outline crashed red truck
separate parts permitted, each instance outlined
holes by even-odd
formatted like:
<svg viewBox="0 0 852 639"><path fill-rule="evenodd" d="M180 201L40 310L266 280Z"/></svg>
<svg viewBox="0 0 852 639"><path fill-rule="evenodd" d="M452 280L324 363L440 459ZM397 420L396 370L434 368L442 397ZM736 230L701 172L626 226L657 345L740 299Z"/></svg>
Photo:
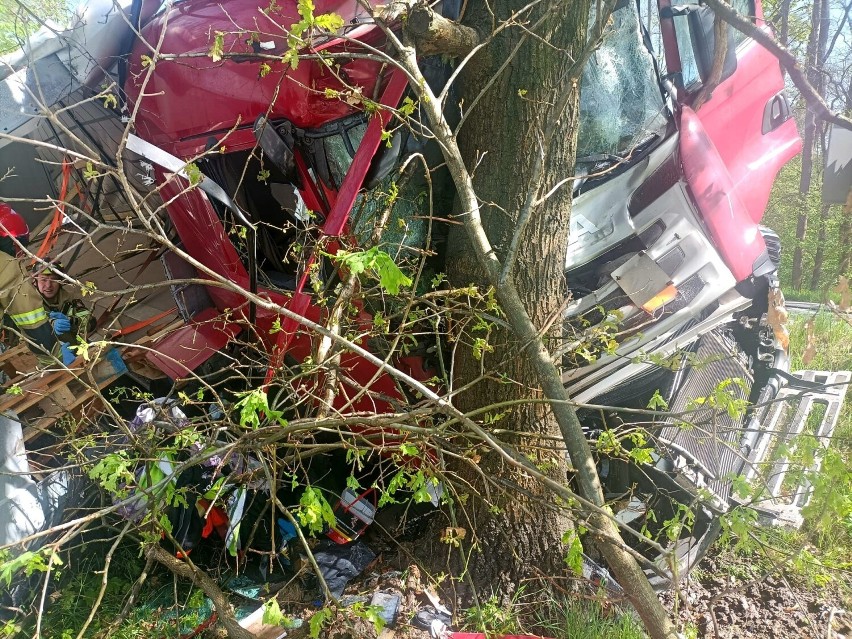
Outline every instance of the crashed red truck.
<svg viewBox="0 0 852 639"><path fill-rule="evenodd" d="M709 443L665 420L653 426L655 459L641 468L602 455L599 467L611 498L632 494L616 517L638 528L654 510L660 522L681 503L693 505L700 490L704 497L693 527L674 543L679 563L647 566L657 586L664 588L695 565L719 531L719 516L734 504L731 477L752 472L768 453L768 431L802 426L778 424L781 416L767 403L790 389L805 388L836 404L843 398L789 374L786 352L766 318L776 291L780 248L777 236L760 224L776 173L801 147L777 61L756 43L731 30L722 78L710 95L699 99L714 62L713 13L705 6L661 0L653 15L627 1L616 5L611 29L584 72L571 235L565 274L573 298L565 313L565 335L575 338L618 325L618 346L583 363L566 354L564 382L578 402L642 409L657 391L674 413L730 377L744 379L736 392L759 407L723 424L721 440ZM357 55L367 46L384 51L385 37L356 0L316 1L315 15L334 13L345 19L340 32L315 38L297 67L268 63L258 55L282 56L290 49L283 26L300 22L295 1L280 2L264 13L251 3L187 0L164 6L155 0L134 3L127 12L142 36L123 39L116 51L123 61L114 72L133 123L124 154L126 175L142 177L140 189L159 190L180 247L195 264L180 275L232 282L313 322L322 323L325 313L311 287L311 265L323 260L318 251L290 263L282 261L296 243L296 235L311 225L311 241L328 253L359 243L350 215L357 200L426 143L395 125L392 112L409 96L405 75L391 65ZM185 377L253 326L268 356L266 382L271 381L286 358L298 363L315 352L317 336L293 319L248 302L236 291L210 284L206 307L187 308L187 325L162 339L147 359L173 379ZM392 378L364 358L349 352L340 364L351 378L374 393L361 393L349 410L387 412L406 398ZM433 377L426 357L376 352L418 380ZM776 519L795 519L807 498L806 485L791 503L769 500L765 514ZM591 410L583 416L591 438L616 422ZM737 8L764 29L761 6L745 1ZM375 100L368 117L363 101L338 99L354 88ZM339 73L330 73L318 53L341 56ZM334 405L344 406L357 394L343 386ZM438 67L428 79L440 87L448 72ZM710 366L689 367L691 359L717 359ZM678 358L682 366L660 367L665 358ZM266 170L265 180L241 177ZM824 374L811 375L811 382L829 381ZM323 278L338 276L323 264ZM444 3L444 11L453 18L453 3Z"/></svg>

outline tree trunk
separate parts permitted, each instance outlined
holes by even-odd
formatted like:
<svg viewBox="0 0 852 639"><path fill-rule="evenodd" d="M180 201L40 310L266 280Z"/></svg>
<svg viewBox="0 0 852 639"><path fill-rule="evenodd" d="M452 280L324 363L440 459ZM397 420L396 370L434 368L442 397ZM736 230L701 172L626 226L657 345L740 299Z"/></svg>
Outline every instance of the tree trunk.
<svg viewBox="0 0 852 639"><path fill-rule="evenodd" d="M587 30L588 0L580 0L560 10L537 8L523 20L529 25L539 22L535 38L520 28L504 29L485 54L476 58L464 74L464 104L469 104L486 88L461 130L458 138L468 166L475 167L474 186L480 201L492 203L481 208L486 233L502 259L514 234L519 214L535 183L536 159L546 152L543 194L560 179L571 175L575 151L578 89L563 82L584 42ZM471 574L477 586L509 595L527 578L565 571L562 535L573 526L566 512L553 508L554 499L535 483L523 480L508 470L495 453L485 454L479 466L487 477L496 478L508 489L501 493L491 488L491 499L467 505L476 521L479 549L504 548L504 553L477 552L471 558ZM557 336L562 322L555 321L565 294L564 273L572 190L569 182L541 207L534 210L520 242L514 278L524 306L537 328L552 326L550 333ZM482 361L473 358L469 349L460 351L454 363L457 386L479 377L481 370L494 371L490 381L480 381L455 401L465 411L501 401L542 396L531 359L521 354L524 347L508 330L494 328L488 339L492 352L484 352ZM546 406L525 404L513 409L495 424L498 428L531 434L509 440L558 482L566 483L567 464L564 448L537 436L560 438L560 430L550 410ZM469 245L464 230L459 227L449 240L448 271L452 284L488 286L488 280ZM492 17L484 3L469 4L465 22L471 26L492 25ZM505 0L492 4L497 20L505 19L528 3ZM565 90L574 92L563 114L554 114L553 108ZM522 38L526 40L505 70L500 69ZM481 489L481 480L467 473L465 478ZM544 140L547 129L553 129L556 134ZM475 333L468 340L484 335Z"/></svg>
<svg viewBox="0 0 852 639"><path fill-rule="evenodd" d="M817 245L809 288L812 290L819 290L824 260L825 246L827 239L827 230L831 205L823 203L821 207Z"/></svg>
<svg viewBox="0 0 852 639"><path fill-rule="evenodd" d="M448 262L456 258L453 274L462 282L483 281L496 289L496 300L507 322L494 321L494 309L489 301L490 320L480 313L473 329L493 338L478 353L495 352L495 341L505 347L500 359L515 378L475 366L477 349L471 347L452 379L468 375L472 382L453 392L453 405L446 405L449 415L484 446L477 447L487 459L480 467L460 466L467 483L454 483L462 492L454 503L468 505L463 512L469 529L486 530L463 556L465 578L472 576L490 592L515 590L521 577L534 574L548 582L559 565L560 522L571 525L564 509L580 501L594 539L654 639L676 637L676 630L635 558L625 549L619 531L607 511L592 452L547 344L557 331L562 305L547 309L561 300L561 259L566 246L551 235L567 233L569 196L561 191L571 180L564 167L573 167L579 74L592 48L578 52L583 22L567 2L550 5L538 16L541 6L533 2L504 20L509 10L505 5L478 14L483 25L498 26L488 44L498 43L490 58L479 58L477 67L468 68L471 93L478 86L484 89L467 102L468 113L496 83L505 101L490 99L491 112L476 111L479 135L471 135L467 161L442 112L441 102L431 91L417 68L414 46L396 42L401 61L423 106L456 186L465 236L451 236ZM492 414L486 425L502 419L503 431L495 437L458 409L457 402L487 411L493 398L523 396L504 389L512 385L529 385L524 397L546 397L551 413L525 408ZM499 156L490 166L483 185L502 200L486 200L476 191L473 176L486 157L482 150L496 150ZM566 452L575 467L579 498L560 481ZM502 386L484 385L485 403L474 400L470 389L477 374L482 380L498 378ZM519 291L514 272L543 265L537 278L525 272L518 278L527 288L531 281L538 295ZM597 5L601 15L593 30L599 38L615 1ZM533 134L536 141L530 157L518 149ZM516 97L536 104L504 111ZM514 39L508 29L523 25L523 37ZM555 424L566 450L556 450ZM491 172L499 170L506 181L502 186ZM515 55L525 46L532 47L533 54ZM559 273L557 283L546 279L551 273ZM513 333L500 334L499 328L508 325ZM509 547L491 544L509 539ZM491 117L492 126L480 124Z"/></svg>
<svg viewBox="0 0 852 639"><path fill-rule="evenodd" d="M841 248L841 252L837 274L837 278L844 276L848 277L852 272L852 188L850 188L844 208L844 214L840 228L839 239Z"/></svg>
<svg viewBox="0 0 852 639"><path fill-rule="evenodd" d="M793 0L782 0L779 11L780 13L780 18L779 41L782 46L789 47L789 14L791 2Z"/></svg>
<svg viewBox="0 0 852 639"><path fill-rule="evenodd" d="M803 138L802 167L799 186L799 213L797 222L796 237L792 268L792 285L794 289L801 290L803 281L804 243L807 235L809 208L809 194L812 182L814 145L818 137L817 122L815 115L810 109L806 111ZM820 46L825 39L819 34L823 26L822 17L826 0L814 0L812 11L812 28L808 39L806 66L808 80L818 94L822 95L820 88L821 76L816 69L820 55Z"/></svg>
<svg viewBox="0 0 852 639"><path fill-rule="evenodd" d="M831 26L829 0L819 0L820 9L819 24L819 32L817 41L816 62L818 68L814 69L814 86L821 96L826 96L826 76L821 70L825 67L829 34ZM818 290L823 268L825 245L827 238L827 228L831 205L821 202L817 245L810 285L810 290ZM816 119L815 141L821 142L821 157L824 157L827 145L825 124Z"/></svg>

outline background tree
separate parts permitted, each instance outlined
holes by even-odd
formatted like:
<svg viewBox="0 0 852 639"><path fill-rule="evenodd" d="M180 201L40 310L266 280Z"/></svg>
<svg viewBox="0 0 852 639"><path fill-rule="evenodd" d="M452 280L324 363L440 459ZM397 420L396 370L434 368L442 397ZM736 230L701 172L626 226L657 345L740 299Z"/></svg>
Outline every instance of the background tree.
<svg viewBox="0 0 852 639"><path fill-rule="evenodd" d="M35 31L42 25L43 21L52 20L59 24L64 24L68 14L67 0L27 0L26 4L17 0L0 0L0 55L17 50L23 45L27 36Z"/></svg>

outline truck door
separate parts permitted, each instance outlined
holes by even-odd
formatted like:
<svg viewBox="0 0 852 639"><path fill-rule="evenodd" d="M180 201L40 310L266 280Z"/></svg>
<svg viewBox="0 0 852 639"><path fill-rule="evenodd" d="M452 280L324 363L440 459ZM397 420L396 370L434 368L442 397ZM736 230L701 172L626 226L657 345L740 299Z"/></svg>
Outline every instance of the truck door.
<svg viewBox="0 0 852 639"><path fill-rule="evenodd" d="M702 104L696 102L713 58L713 12L707 7L687 4L686 0L674 0L670 5L673 11L666 11L669 0L659 0L662 38L670 73L679 62L682 81L678 102L697 105L696 115L729 172L737 196L755 224L762 219L774 180L781 167L800 151L801 143L789 103L784 93L784 81L778 60L759 44L729 26L729 58L726 62L723 79ZM759 0L735 0L732 4L741 15L752 16L755 24L768 32Z"/></svg>

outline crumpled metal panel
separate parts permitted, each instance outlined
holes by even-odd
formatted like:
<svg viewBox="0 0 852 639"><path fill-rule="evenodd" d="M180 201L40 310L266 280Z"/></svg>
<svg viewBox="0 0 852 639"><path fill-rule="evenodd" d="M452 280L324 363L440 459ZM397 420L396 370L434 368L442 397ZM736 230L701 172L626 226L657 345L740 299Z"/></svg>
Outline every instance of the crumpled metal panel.
<svg viewBox="0 0 852 639"><path fill-rule="evenodd" d="M741 401L748 397L753 380L746 361L739 356L737 346L719 329L701 336L696 354L697 365L691 367L669 410L674 414L687 413L682 420L669 419L659 433L659 442L675 460L677 469L688 476L699 487L706 487L719 499L719 505L727 503L731 490L731 476L741 472L743 461L740 446L744 425L743 417L729 415L725 410L709 406L690 409L693 399L712 396L720 381L735 378L743 380L745 387L731 385L726 390Z"/></svg>
<svg viewBox="0 0 852 639"><path fill-rule="evenodd" d="M44 113L45 108L49 108L71 93L78 85L57 55L52 54L9 76L0 82L0 131L22 137L29 131L19 130L29 123L34 127L41 118L37 117Z"/></svg>
<svg viewBox="0 0 852 639"><path fill-rule="evenodd" d="M799 371L793 374L805 381L826 384L823 391L804 390L792 384L781 389L758 434L748 460L747 480L765 482L769 497L752 506L772 523L798 529L803 523L802 509L808 504L812 493L808 478L788 477L788 473L791 469L787 456L782 454L783 446L794 446L796 438L803 435L814 436L818 447L828 446L839 418L841 410L852 375L851 371ZM811 470L819 471L822 461L822 455L816 454ZM822 416L818 413L822 406Z"/></svg>
<svg viewBox="0 0 852 639"><path fill-rule="evenodd" d="M20 541L57 523L63 512L70 479L65 472L54 473L38 483L32 479L24 445L21 423L7 415L0 415L0 547ZM20 547L13 548L13 555L24 550Z"/></svg>

